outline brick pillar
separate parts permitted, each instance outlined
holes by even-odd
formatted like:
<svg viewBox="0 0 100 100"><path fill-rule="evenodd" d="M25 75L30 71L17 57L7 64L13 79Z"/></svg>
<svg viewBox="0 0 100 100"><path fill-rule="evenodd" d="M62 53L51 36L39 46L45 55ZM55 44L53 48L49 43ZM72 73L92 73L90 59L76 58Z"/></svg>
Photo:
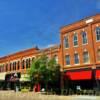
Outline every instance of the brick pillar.
<svg viewBox="0 0 100 100"><path fill-rule="evenodd" d="M20 68L19 68L21 71L22 67L21 69L22 65L22 59L21 57L19 64L20 62L19 66L20 64Z"/></svg>

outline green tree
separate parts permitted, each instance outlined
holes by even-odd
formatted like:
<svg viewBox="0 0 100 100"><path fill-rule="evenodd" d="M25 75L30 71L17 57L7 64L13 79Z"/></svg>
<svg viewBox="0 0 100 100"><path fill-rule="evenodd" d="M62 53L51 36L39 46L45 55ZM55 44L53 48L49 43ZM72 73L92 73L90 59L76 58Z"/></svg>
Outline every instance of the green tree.
<svg viewBox="0 0 100 100"><path fill-rule="evenodd" d="M60 70L59 71L60 68L58 64L57 64L55 59L54 58L48 59L46 55L43 54L43 55L38 58L37 58L33 61L31 66L30 69L29 73L31 80L31 82L35 83L39 83L43 82L45 84L46 88L47 91L48 83L50 83L54 84L58 82L59 78Z"/></svg>

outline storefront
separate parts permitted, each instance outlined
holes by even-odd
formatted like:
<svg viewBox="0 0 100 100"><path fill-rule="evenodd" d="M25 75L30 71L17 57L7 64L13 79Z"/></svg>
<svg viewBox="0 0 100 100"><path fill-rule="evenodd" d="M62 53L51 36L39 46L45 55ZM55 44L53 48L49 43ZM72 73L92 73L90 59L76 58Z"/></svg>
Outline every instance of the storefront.
<svg viewBox="0 0 100 100"><path fill-rule="evenodd" d="M20 86L20 79L21 75L20 72L15 72L17 73L9 73L5 75L5 89L10 90L17 90Z"/></svg>
<svg viewBox="0 0 100 100"><path fill-rule="evenodd" d="M72 90L83 89L93 89L93 85L94 85L92 77L93 77L92 70L92 69L87 68L85 69L81 69L69 70L65 71L65 79L64 77L65 81L64 83L66 84L64 84L66 89L67 86L67 88L71 88Z"/></svg>

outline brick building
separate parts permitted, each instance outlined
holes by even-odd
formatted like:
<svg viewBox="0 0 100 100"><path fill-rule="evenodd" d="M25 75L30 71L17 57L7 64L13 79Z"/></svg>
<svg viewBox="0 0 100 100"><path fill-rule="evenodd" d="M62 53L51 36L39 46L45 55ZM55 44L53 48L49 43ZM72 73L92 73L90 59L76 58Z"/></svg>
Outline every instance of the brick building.
<svg viewBox="0 0 100 100"><path fill-rule="evenodd" d="M14 77L15 74L17 74L19 79L20 79L20 82L27 82L29 81L28 78L25 77L28 77L27 70L29 69L33 59L34 59L43 54L46 54L48 58L50 58L54 57L56 60L58 64L60 62L60 58L59 54L60 46L56 45L54 46L53 46L49 48L41 49L41 50L37 48L32 48L25 50L12 54L5 56L0 58L0 80L1 84L4 84L6 80L6 86L7 85L8 82L13 83L14 83L14 79L11 77ZM5 89L6 87L5 85Z"/></svg>
<svg viewBox="0 0 100 100"><path fill-rule="evenodd" d="M100 14L97 14L97 15L83 19L83 20L76 22L70 25L65 26L61 28L61 42L62 60L62 68L64 71L66 79L70 80L71 82L69 87L71 88L75 88L79 87L85 89L83 88L87 88L89 89L94 87L94 83L96 87L96 85L93 81L95 80L99 82L100 76Z"/></svg>

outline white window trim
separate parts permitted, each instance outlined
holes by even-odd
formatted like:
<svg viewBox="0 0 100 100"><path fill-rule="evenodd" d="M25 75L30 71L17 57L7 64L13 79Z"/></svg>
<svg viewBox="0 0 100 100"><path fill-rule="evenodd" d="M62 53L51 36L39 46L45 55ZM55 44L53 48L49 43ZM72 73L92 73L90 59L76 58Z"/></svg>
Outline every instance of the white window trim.
<svg viewBox="0 0 100 100"><path fill-rule="evenodd" d="M96 42L100 42L100 40L97 40L97 36L96 29L98 27L100 27L100 26L96 26L95 30L96 38Z"/></svg>
<svg viewBox="0 0 100 100"><path fill-rule="evenodd" d="M77 32L73 32L75 33L73 34L77 36L77 44L78 42L78 33ZM74 45L74 35L73 38L73 45L74 47L78 47L80 45L78 44L79 45Z"/></svg>
<svg viewBox="0 0 100 100"><path fill-rule="evenodd" d="M81 32L86 32L86 33L87 43L84 44L83 41L83 36L82 39L82 45L86 45L88 44L88 40L87 31L86 31L85 30Z"/></svg>
<svg viewBox="0 0 100 100"><path fill-rule="evenodd" d="M68 54L66 55L65 56L65 62L66 66L70 66L72 64L67 64L66 61L66 56L69 56L69 61L70 59L70 55Z"/></svg>
<svg viewBox="0 0 100 100"><path fill-rule="evenodd" d="M79 63L76 64L74 61L74 65L79 65L80 64L80 60L79 57L80 59L79 54L80 53L76 52L73 54L78 54ZM74 60L75 60L75 59L74 58Z"/></svg>
<svg viewBox="0 0 100 100"><path fill-rule="evenodd" d="M64 48L67 49L71 46L69 44L69 37L70 36L66 35L64 37L63 45L64 43ZM68 40L68 44L69 46L67 47L65 47L65 38L67 38Z"/></svg>
<svg viewBox="0 0 100 100"><path fill-rule="evenodd" d="M85 52L88 52L88 58L89 58L89 61L88 62L84 62L84 58L83 58L83 62L84 64L90 64L90 55L89 52L85 49L83 53ZM83 56L84 57L84 56Z"/></svg>

